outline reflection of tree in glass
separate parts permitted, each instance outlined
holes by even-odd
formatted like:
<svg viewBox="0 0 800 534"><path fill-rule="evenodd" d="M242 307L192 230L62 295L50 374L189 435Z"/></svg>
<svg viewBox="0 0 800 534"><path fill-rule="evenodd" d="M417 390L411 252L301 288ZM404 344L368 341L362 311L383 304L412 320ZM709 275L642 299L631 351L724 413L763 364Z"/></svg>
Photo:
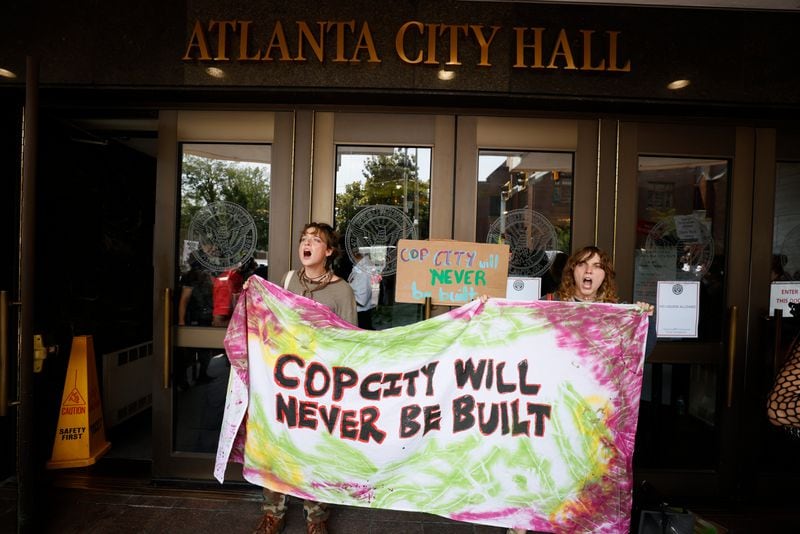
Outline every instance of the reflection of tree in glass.
<svg viewBox="0 0 800 534"><path fill-rule="evenodd" d="M429 182L419 178L419 170L415 156L398 151L391 154L382 154L369 157L365 162L362 172L364 182L354 182L347 185L344 192L337 195L335 205L337 229L344 234L349 222L361 207L373 205L385 205L397 207L417 223L417 234L420 239L427 239L429 220Z"/></svg>
<svg viewBox="0 0 800 534"><path fill-rule="evenodd" d="M557 235L557 245L556 250L564 252L569 251L571 246L571 228L570 224L564 225L553 224Z"/></svg>
<svg viewBox="0 0 800 534"><path fill-rule="evenodd" d="M258 237L257 250L268 250L270 183L268 165L235 162L198 157L187 154L183 157L181 191L181 229L185 233L192 219L200 208L212 202L227 201L239 205L250 213L256 223Z"/></svg>

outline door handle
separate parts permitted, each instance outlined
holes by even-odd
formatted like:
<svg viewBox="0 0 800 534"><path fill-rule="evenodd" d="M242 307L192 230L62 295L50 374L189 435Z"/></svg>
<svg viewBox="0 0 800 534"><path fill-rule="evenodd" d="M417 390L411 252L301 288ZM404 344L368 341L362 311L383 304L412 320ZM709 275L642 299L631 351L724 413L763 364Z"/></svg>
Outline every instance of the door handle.
<svg viewBox="0 0 800 534"><path fill-rule="evenodd" d="M171 288L165 288L163 310L163 338L164 342L163 347L163 368L162 381L163 389L169 389L170 385L171 353L171 293Z"/></svg>
<svg viewBox="0 0 800 534"><path fill-rule="evenodd" d="M8 383L8 293L5 291L0 291L0 416L7 416L8 404L8 393L7 389Z"/></svg>
<svg viewBox="0 0 800 534"><path fill-rule="evenodd" d="M736 342L738 311L737 305L731 305L730 312L728 330L728 359L727 394L727 407L731 408L733 403L734 393L734 381L736 354Z"/></svg>

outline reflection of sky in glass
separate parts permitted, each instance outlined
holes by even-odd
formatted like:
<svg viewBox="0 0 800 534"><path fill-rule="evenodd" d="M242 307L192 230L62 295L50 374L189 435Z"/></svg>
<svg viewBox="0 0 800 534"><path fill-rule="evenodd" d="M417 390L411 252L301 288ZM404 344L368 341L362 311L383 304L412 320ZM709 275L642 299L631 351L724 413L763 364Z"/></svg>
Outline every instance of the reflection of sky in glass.
<svg viewBox="0 0 800 534"><path fill-rule="evenodd" d="M363 178L364 163L371 156L365 152L361 154L340 154L340 165L337 171L336 178L336 193L340 194L344 193L347 185L356 182L363 182ZM428 181L430 176L430 165L431 149L427 148L409 148L408 152L410 157L416 153L419 172L420 181Z"/></svg>
<svg viewBox="0 0 800 534"><path fill-rule="evenodd" d="M489 175L506 162L507 156L486 155L482 154L479 156L478 169L478 182L485 182Z"/></svg>

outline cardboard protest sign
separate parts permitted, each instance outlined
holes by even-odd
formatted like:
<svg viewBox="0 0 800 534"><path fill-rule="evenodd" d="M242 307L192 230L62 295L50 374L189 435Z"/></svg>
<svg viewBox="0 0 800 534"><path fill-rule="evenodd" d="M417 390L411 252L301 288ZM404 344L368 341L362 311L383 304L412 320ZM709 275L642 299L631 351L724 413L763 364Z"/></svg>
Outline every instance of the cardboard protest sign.
<svg viewBox="0 0 800 534"><path fill-rule="evenodd" d="M648 318L636 306L545 301L521 302L492 299L483 305L478 300L426 321L382 331L362 331L341 320L326 307L253 276L238 303L224 342L232 369L214 476L223 481L228 460L242 463L246 481L302 498L347 505L428 512L463 521L552 532L627 532L631 522L632 464Z"/></svg>
<svg viewBox="0 0 800 534"><path fill-rule="evenodd" d="M426 297L431 297L433 304L459 306L468 302L483 294L493 297L505 297L508 268L509 248L507 244L487 244L446 240L400 240L398 244L397 257L397 274L395 300L399 302L423 303Z"/></svg>

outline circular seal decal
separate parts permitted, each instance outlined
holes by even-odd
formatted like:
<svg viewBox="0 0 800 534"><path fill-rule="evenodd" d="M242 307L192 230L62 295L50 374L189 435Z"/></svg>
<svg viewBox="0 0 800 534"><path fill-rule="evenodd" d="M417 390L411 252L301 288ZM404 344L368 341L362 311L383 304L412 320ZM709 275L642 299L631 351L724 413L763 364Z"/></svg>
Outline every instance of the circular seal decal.
<svg viewBox="0 0 800 534"><path fill-rule="evenodd" d="M253 255L257 240L257 231L254 219L245 209L238 205L227 201L219 201L202 206L191 220L186 239L197 242L197 249L192 252L193 257L209 271L220 272L236 267Z"/></svg>
<svg viewBox="0 0 800 534"><path fill-rule="evenodd" d="M362 209L349 221L345 234L345 244L347 253L351 260L355 264L354 250L369 251L371 261L376 267L378 272L384 275L390 275L396 273L396 265L397 243L400 239L417 239L417 230L415 224L402 210L393 206L385 205L373 205Z"/></svg>
<svg viewBox="0 0 800 534"><path fill-rule="evenodd" d="M515 281L514 279L512 286L515 291L522 291L524 288L524 283L522 280L516 279Z"/></svg>
<svg viewBox="0 0 800 534"><path fill-rule="evenodd" d="M662 261L666 258L671 257L675 258L676 263L675 267L677 279L693 279L701 277L707 272L714 257L714 241L709 228L702 220L694 216L671 216L659 222L650 231L645 242L645 249L649 257Z"/></svg>
<svg viewBox="0 0 800 534"><path fill-rule="evenodd" d="M672 290L673 294L677 295L681 295L683 292L683 286L680 284L675 284L672 286Z"/></svg>
<svg viewBox="0 0 800 534"><path fill-rule="evenodd" d="M509 274L523 275L536 277L546 272L550 267L554 259L557 248L557 237L556 230L545 216L533 210L527 209L518 209L511 211L495 220L490 227L487 237L486 243L506 243L510 246Z"/></svg>

